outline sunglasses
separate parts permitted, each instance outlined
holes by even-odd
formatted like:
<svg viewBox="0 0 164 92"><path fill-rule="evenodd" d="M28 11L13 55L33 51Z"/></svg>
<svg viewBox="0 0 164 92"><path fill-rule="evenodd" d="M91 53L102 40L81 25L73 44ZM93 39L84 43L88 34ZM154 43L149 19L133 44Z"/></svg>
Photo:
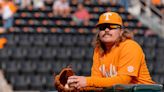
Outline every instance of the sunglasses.
<svg viewBox="0 0 164 92"><path fill-rule="evenodd" d="M105 25L101 25L97 28L101 31L102 31L106 29L107 28L111 30L114 29L118 29L122 27L119 25L115 25L103 24Z"/></svg>

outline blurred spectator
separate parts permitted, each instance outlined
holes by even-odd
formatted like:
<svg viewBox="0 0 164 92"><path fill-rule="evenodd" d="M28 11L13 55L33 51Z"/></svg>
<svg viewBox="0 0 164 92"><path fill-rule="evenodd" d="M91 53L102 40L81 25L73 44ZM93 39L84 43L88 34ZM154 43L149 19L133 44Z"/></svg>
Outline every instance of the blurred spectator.
<svg viewBox="0 0 164 92"><path fill-rule="evenodd" d="M53 12L55 16L59 16L66 17L70 14L70 9L71 9L69 5L69 2L66 0L55 0L53 6Z"/></svg>
<svg viewBox="0 0 164 92"><path fill-rule="evenodd" d="M16 5L20 6L21 4L21 0L13 0Z"/></svg>
<svg viewBox="0 0 164 92"><path fill-rule="evenodd" d="M45 0L21 0L21 8L27 8L28 6L32 6L32 2L33 4L33 8L38 9L43 8L45 6L44 3Z"/></svg>
<svg viewBox="0 0 164 92"><path fill-rule="evenodd" d="M79 3L77 7L77 9L73 15L72 17L73 21L77 23L77 24L81 24L87 21L88 22L90 18L90 15L86 8L84 7L82 3Z"/></svg>
<svg viewBox="0 0 164 92"><path fill-rule="evenodd" d="M105 3L108 3L109 1L111 1L111 0L99 0L101 2L105 4ZM113 0L112 0L113 1Z"/></svg>
<svg viewBox="0 0 164 92"><path fill-rule="evenodd" d="M97 0L97 3L100 5L104 4L108 4L109 2L109 0ZM95 0L95 2L96 2L96 1Z"/></svg>
<svg viewBox="0 0 164 92"><path fill-rule="evenodd" d="M120 0L116 1L118 0L114 0L116 4L117 2L121 5L124 6L127 11L129 7L129 1L132 2L134 1L129 0ZM134 2L134 3L135 3L136 2Z"/></svg>
<svg viewBox="0 0 164 92"><path fill-rule="evenodd" d="M97 3L100 5L106 4L107 5L108 4L115 5L121 2L121 5L125 3L124 2L128 1L126 0L97 0L96 4Z"/></svg>
<svg viewBox="0 0 164 92"><path fill-rule="evenodd" d="M91 5L92 4L92 0L81 0L81 3L83 1L85 5Z"/></svg>
<svg viewBox="0 0 164 92"><path fill-rule="evenodd" d="M109 0L111 5L115 5L120 4L121 1L122 3L125 7L126 8L127 8L128 2L128 0Z"/></svg>
<svg viewBox="0 0 164 92"><path fill-rule="evenodd" d="M129 12L133 15L137 16L141 14L141 5L139 0L128 0L128 12Z"/></svg>
<svg viewBox="0 0 164 92"><path fill-rule="evenodd" d="M32 0L21 0L21 8L25 8L29 6L31 6L31 4Z"/></svg>
<svg viewBox="0 0 164 92"><path fill-rule="evenodd" d="M79 0L71 0L71 4L73 5L77 5L79 2Z"/></svg>
<svg viewBox="0 0 164 92"><path fill-rule="evenodd" d="M33 2L34 6L33 4L34 8L38 8L36 9L40 8L38 9L45 7L44 2L44 0L33 0Z"/></svg>
<svg viewBox="0 0 164 92"><path fill-rule="evenodd" d="M13 92L12 88L7 82L4 77L2 70L0 70L0 92Z"/></svg>
<svg viewBox="0 0 164 92"><path fill-rule="evenodd" d="M1 9L0 7L3 21L3 26L4 30L7 30L13 26L14 14L16 13L17 9L16 5L10 0L4 0L2 1L3 0L0 1L0 5Z"/></svg>

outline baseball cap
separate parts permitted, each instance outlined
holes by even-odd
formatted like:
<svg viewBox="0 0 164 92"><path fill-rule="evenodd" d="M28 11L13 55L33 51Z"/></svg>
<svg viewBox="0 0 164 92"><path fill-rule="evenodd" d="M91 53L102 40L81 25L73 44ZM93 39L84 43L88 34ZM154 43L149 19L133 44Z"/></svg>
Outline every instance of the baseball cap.
<svg viewBox="0 0 164 92"><path fill-rule="evenodd" d="M96 27L102 24L116 24L122 26L123 25L121 16L117 13L115 12L106 12L100 15L98 23L97 22Z"/></svg>

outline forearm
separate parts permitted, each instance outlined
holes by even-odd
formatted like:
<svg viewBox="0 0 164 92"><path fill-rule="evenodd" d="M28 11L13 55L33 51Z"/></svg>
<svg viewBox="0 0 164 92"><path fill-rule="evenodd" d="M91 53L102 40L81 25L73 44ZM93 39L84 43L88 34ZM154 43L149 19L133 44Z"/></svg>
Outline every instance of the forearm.
<svg viewBox="0 0 164 92"><path fill-rule="evenodd" d="M131 77L126 75L121 75L119 76L111 77L107 78L93 77L86 77L87 82L87 86L102 87L110 87L116 84L129 84L130 80L131 82Z"/></svg>

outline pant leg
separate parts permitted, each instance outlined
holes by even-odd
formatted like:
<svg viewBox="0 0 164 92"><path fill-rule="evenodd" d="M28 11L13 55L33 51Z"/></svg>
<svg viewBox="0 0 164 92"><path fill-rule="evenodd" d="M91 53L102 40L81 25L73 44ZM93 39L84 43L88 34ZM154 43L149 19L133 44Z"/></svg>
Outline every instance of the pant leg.
<svg viewBox="0 0 164 92"><path fill-rule="evenodd" d="M8 29L12 27L13 26L13 22L14 18L13 16L9 18L4 21L4 23L3 27L6 29Z"/></svg>

